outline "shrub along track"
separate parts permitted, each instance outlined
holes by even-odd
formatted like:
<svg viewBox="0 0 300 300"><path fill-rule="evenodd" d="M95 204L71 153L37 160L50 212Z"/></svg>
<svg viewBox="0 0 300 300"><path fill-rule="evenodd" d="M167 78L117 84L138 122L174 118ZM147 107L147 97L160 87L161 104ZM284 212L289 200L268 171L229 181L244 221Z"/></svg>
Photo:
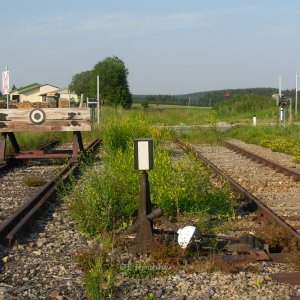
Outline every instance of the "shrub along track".
<svg viewBox="0 0 300 300"><path fill-rule="evenodd" d="M288 231L294 238L295 243L294 248L299 249L300 235L300 204L299 200L300 184L299 180L300 176L299 166L290 162L284 161L285 167L279 164L254 153L248 151L244 148L248 145L238 141L224 142L224 145L194 145L190 147L179 141L179 144L185 149L192 152L199 158L205 161L205 163L209 164L216 173L225 177L229 182L232 187L244 197L254 202L258 209L258 213L259 217L267 217L271 219Z"/></svg>

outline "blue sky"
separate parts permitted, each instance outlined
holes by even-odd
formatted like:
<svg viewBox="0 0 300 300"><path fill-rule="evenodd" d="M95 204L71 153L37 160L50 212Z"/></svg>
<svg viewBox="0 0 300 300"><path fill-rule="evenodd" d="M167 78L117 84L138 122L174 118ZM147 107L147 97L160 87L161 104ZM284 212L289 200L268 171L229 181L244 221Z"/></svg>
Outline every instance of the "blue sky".
<svg viewBox="0 0 300 300"><path fill-rule="evenodd" d="M99 61L110 56L117 56L123 60L129 71L129 83L131 92L135 94L177 94L220 89L262 87L278 87L278 77L282 75L282 88L295 89L295 72L300 70L300 0L153 0L149 1L125 0L0 0L1 15L0 22L1 46L0 55L0 69L4 70L7 64L10 71L10 82L18 87L35 82L52 84L63 88L69 84L74 74L91 69Z"/></svg>

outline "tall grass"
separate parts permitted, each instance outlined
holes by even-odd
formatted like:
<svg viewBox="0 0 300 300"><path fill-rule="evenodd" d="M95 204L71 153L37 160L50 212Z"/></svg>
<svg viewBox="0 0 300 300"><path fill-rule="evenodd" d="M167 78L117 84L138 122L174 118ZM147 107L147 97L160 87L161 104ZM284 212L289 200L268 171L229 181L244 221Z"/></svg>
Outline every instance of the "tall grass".
<svg viewBox="0 0 300 300"><path fill-rule="evenodd" d="M300 135L299 126L295 125L291 125L286 127L280 126L259 126L255 127L251 126L242 126L234 127L224 133L224 137L230 137L240 139L246 142L251 143L258 144L270 148L271 150L286 153L292 155L296 162L300 162Z"/></svg>
<svg viewBox="0 0 300 300"><path fill-rule="evenodd" d="M242 95L234 97L231 99L221 102L214 107L217 113L218 120L238 122L236 121L242 121L251 122L253 115L256 115L259 120L269 120L276 121L277 118L276 115L278 111L275 100L270 97L260 96L250 94L248 95Z"/></svg>
<svg viewBox="0 0 300 300"><path fill-rule="evenodd" d="M205 124L215 122L216 115L213 109L205 108L182 106L163 105L155 106L151 106L145 109L137 105L132 108L128 110L119 109L118 111L114 111L109 107L104 107L101 119L104 124L108 118L118 115L124 115L133 117L138 115L144 118L148 119L150 125L169 125L169 126L182 124L187 125L192 125Z"/></svg>
<svg viewBox="0 0 300 300"><path fill-rule="evenodd" d="M139 172L134 170L133 139L137 137L153 137L155 146L155 154L154 169L149 174L151 194L153 203L160 207L169 215L174 215L185 212L194 212L205 211L220 214L228 212L228 195L227 191L213 187L209 180L207 171L200 163L191 157L173 162L167 149L163 147L164 140L170 138L170 131L149 126L150 121L142 115L124 116L118 118L108 118L101 131L101 136L103 141L102 166L95 170L87 171L86 175L88 179L84 186L75 188L70 198L71 211L83 231L93 235L103 230L117 228L130 223L131 218L136 215L139 196Z"/></svg>

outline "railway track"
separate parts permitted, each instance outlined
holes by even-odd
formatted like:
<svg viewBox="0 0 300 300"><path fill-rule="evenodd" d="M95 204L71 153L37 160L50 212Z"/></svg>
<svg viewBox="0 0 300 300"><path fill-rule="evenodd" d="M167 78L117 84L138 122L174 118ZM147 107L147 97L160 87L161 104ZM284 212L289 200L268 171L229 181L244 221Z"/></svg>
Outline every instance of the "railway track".
<svg viewBox="0 0 300 300"><path fill-rule="evenodd" d="M0 239L9 241L10 242L18 238L18 236L47 201L56 194L57 190L61 183L65 182L79 167L79 162L75 162L71 160L63 166L53 162L53 160L44 160L42 161L29 161L14 167L8 163L0 171L1 182L0 183L0 189L2 192L0 196ZM96 140L86 148L86 151L94 151L99 145L99 140ZM38 149L45 149L58 144L56 140L38 147ZM40 181L41 185L36 187L34 186L34 181ZM30 179L32 183L30 186Z"/></svg>
<svg viewBox="0 0 300 300"><path fill-rule="evenodd" d="M210 166L215 173L224 177L229 183L234 190L243 196L243 198L248 199L255 203L258 210L257 214L261 218L265 217L274 221L288 231L293 237L295 242L294 245L299 250L300 240L300 201L299 197L300 189L300 173L292 167L287 167L249 151L239 146L235 143L225 142L221 145L195 145L191 146L184 144L181 140L176 142L186 151L192 152L196 157L204 161L204 163Z"/></svg>

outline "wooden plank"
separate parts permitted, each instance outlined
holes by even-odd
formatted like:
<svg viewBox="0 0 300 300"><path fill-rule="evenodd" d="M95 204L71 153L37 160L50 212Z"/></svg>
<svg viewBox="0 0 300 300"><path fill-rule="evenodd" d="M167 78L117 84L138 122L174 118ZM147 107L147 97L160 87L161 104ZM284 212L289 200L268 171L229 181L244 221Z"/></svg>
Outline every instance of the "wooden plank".
<svg viewBox="0 0 300 300"><path fill-rule="evenodd" d="M18 132L33 131L37 132L48 131L91 131L91 125L89 120L46 120L44 123L37 125L34 124L29 121L16 121L4 122L0 121L0 132Z"/></svg>
<svg viewBox="0 0 300 300"><path fill-rule="evenodd" d="M84 120L90 120L90 108L44 108L40 110L45 112L47 120L79 120L77 119ZM37 109L35 107L30 109L0 109L0 121L4 121L25 120L23 121L29 120L29 116L32 111Z"/></svg>
<svg viewBox="0 0 300 300"><path fill-rule="evenodd" d="M30 113L35 109L0 109L0 132L7 132L42 131L91 131L90 112L90 108L47 108L42 110L44 113L43 123L39 124L35 124L30 117Z"/></svg>

